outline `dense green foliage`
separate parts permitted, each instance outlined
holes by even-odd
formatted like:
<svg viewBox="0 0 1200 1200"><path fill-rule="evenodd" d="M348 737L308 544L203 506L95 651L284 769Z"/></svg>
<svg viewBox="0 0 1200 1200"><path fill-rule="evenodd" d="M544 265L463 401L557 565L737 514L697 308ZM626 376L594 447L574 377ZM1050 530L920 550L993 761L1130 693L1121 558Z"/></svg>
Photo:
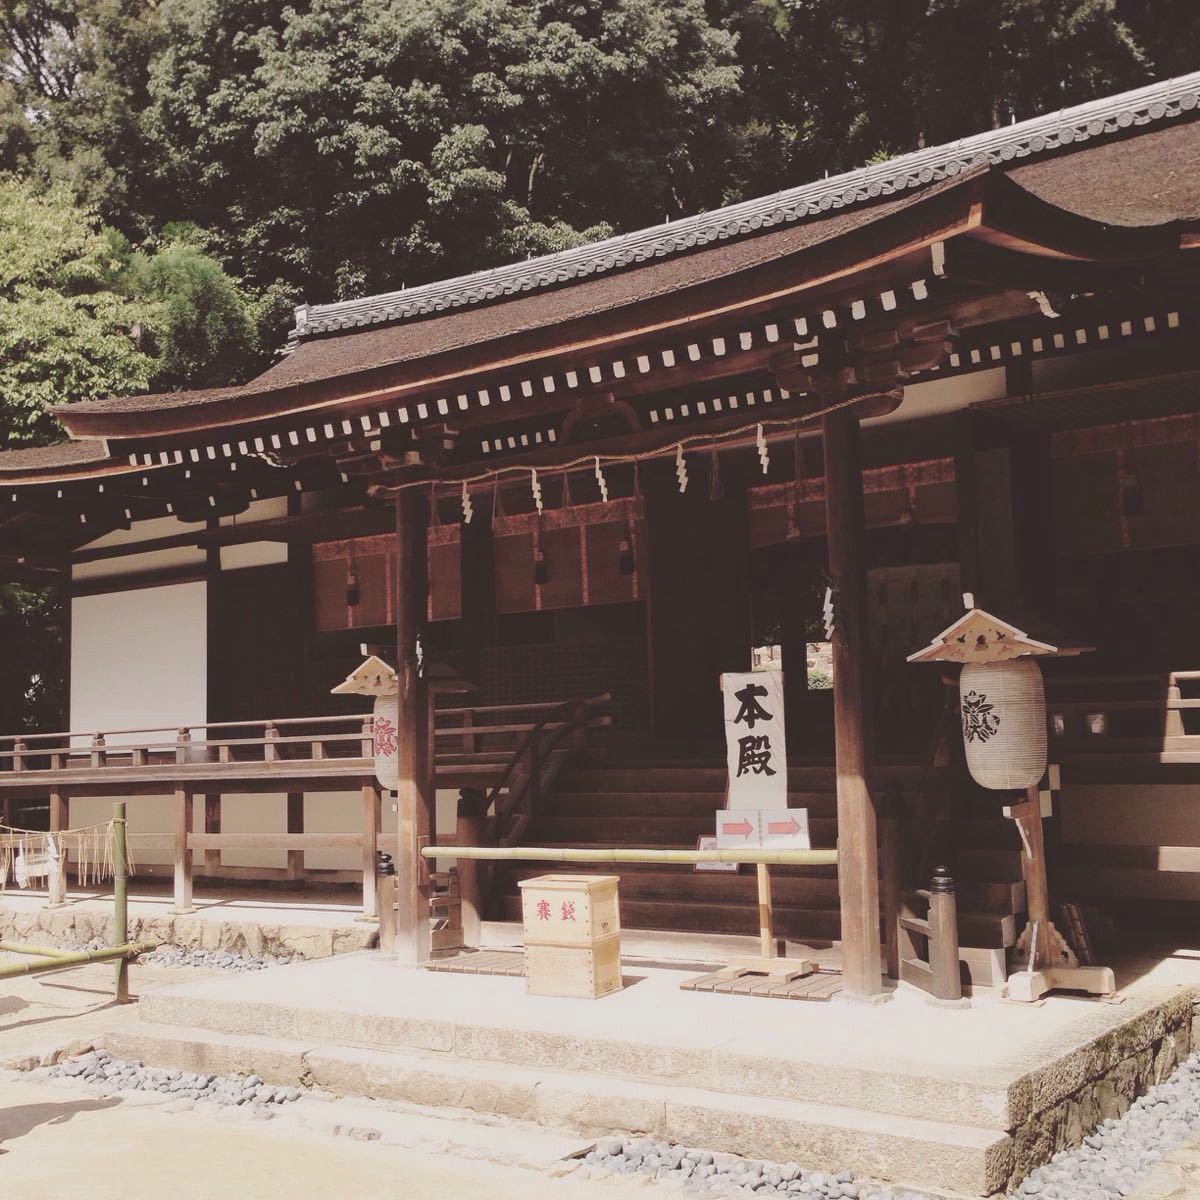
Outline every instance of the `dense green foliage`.
<svg viewBox="0 0 1200 1200"><path fill-rule="evenodd" d="M83 206L139 245L176 221L203 229L202 249L266 299L255 314L267 353L278 344L292 300L348 297L465 271L691 212L1135 84L1186 65L1199 35L1194 0L159 0L0 0L0 167L70 186ZM217 358L225 374L251 359L244 326L229 324L236 348ZM174 362L174 381L205 360L186 353Z"/></svg>
<svg viewBox="0 0 1200 1200"><path fill-rule="evenodd" d="M346 298L494 265L698 211L1193 68L1200 37L1197 0L0 0L0 448L55 437L48 406L115 392L221 384L250 376L281 343L295 301ZM45 664L58 620L54 597L0 589L0 728L35 720L54 704Z"/></svg>
<svg viewBox="0 0 1200 1200"><path fill-rule="evenodd" d="M121 234L99 227L92 214L78 206L62 183L41 189L27 180L0 180L0 446L52 439L55 427L47 412L53 405L156 387L167 388L190 382L225 384L247 371L256 349L259 303L242 291L217 262L193 243L194 231L169 228L165 237L135 253Z"/></svg>

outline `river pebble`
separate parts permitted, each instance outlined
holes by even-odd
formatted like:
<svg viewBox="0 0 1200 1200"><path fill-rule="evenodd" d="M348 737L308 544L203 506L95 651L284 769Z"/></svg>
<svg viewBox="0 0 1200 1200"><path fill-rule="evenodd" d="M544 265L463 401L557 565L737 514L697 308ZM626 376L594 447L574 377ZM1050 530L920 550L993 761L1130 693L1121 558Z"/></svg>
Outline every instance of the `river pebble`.
<svg viewBox="0 0 1200 1200"><path fill-rule="evenodd" d="M1178 1147L1200 1123L1200 1055L1199 1051L1182 1063L1170 1077L1134 1102L1123 1116L1106 1120L1077 1147L1057 1152L1050 1162L1030 1173L1009 1195L1011 1200L1123 1200L1163 1157ZM799 1200L927 1200L927 1195L844 1171L834 1173L804 1169L793 1162L781 1164L698 1150L647 1138L613 1137L601 1140L584 1161L595 1171L646 1176L676 1182L688 1191L726 1195L784 1195Z"/></svg>
<svg viewBox="0 0 1200 1200"><path fill-rule="evenodd" d="M224 1076L165 1068L148 1067L136 1061L114 1059L101 1048L43 1069L48 1077L70 1079L98 1088L137 1091L169 1095L177 1099L227 1106L247 1105L258 1108L291 1103L299 1099L302 1094L299 1088L267 1084L258 1075Z"/></svg>

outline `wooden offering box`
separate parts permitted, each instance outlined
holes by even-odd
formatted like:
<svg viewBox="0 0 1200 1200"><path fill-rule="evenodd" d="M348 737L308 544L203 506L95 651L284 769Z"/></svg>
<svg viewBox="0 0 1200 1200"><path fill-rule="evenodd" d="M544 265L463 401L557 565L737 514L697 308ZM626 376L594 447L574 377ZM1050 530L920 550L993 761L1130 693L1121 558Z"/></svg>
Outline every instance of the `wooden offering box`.
<svg viewBox="0 0 1200 1200"><path fill-rule="evenodd" d="M552 874L521 881L524 934L526 991L530 994L595 998L621 989L619 909L617 892L618 876Z"/></svg>

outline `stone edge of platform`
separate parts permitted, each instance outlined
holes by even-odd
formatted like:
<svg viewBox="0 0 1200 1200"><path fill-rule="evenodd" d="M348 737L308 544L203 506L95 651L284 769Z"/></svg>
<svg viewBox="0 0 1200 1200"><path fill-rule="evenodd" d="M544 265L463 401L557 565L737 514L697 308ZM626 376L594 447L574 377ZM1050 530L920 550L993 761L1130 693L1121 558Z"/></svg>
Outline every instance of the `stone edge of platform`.
<svg viewBox="0 0 1200 1200"><path fill-rule="evenodd" d="M376 924L349 919L341 925L309 924L299 921L268 921L232 916L220 917L164 913L144 915L132 910L127 924L130 941L148 941L190 949L231 952L255 959L267 955L283 955L311 960L370 949L377 944L378 932ZM113 916L100 909L70 906L58 909L11 909L0 904L0 938L7 940L87 943L97 938L110 942L113 935Z"/></svg>

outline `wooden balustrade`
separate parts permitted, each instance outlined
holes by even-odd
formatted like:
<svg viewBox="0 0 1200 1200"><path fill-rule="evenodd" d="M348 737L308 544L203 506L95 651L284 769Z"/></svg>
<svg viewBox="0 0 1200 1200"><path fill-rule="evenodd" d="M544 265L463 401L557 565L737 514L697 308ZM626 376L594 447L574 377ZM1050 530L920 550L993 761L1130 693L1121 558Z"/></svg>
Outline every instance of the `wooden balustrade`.
<svg viewBox="0 0 1200 1200"><path fill-rule="evenodd" d="M1174 671L1154 674L1052 676L1047 679L1047 704L1050 733L1061 754L1160 754L1164 761L1200 762L1200 731L1188 733L1185 715L1200 708L1200 697L1183 696L1183 685L1200 681L1199 671Z"/></svg>
<svg viewBox="0 0 1200 1200"><path fill-rule="evenodd" d="M200 723L182 727L23 734L0 738L0 796L46 794L51 800L51 829L66 828L69 795L138 794L163 797L173 806L171 834L129 834L133 854L168 851L171 857L176 911L191 911L195 851L203 852L202 874L212 877L299 880L307 878L362 878L364 914L377 916L375 852L398 853L398 836L380 831L380 792L374 777L374 721L362 713L336 716ZM488 803L478 810L472 832L485 828L488 806L504 814L490 818L494 825L509 819L519 804L522 829L551 774L549 767L559 744L583 745L589 730L609 721L596 711L608 698L435 709L435 770L439 786L475 787ZM289 801L286 833L228 833L221 830L222 793L248 791L284 793ZM305 793L351 790L361 792L360 832L312 833L304 831L303 802ZM305 851L360 849L360 865L353 871L314 872L304 868ZM221 864L222 850L283 851L287 865L282 868L235 868ZM471 878L465 905L473 933L481 907ZM203 821L197 829L196 800L203 799Z"/></svg>

